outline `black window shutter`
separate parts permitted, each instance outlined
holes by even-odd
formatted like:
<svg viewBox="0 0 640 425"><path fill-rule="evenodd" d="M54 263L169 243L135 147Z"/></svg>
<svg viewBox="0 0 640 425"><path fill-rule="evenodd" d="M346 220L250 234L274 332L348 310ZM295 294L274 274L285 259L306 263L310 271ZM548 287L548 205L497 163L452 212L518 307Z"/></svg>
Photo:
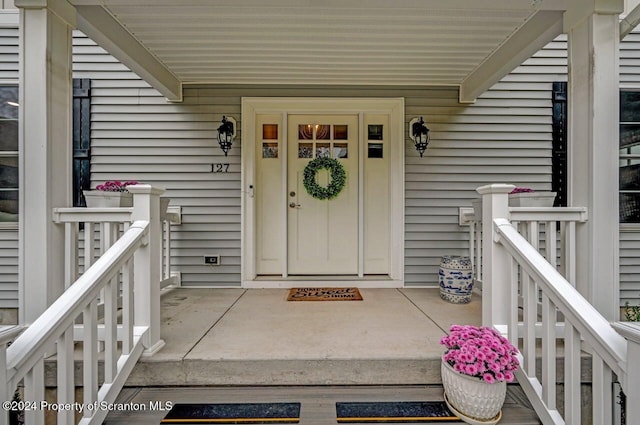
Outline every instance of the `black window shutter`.
<svg viewBox="0 0 640 425"><path fill-rule="evenodd" d="M90 171L91 149L90 126L91 86L91 79L73 79L73 207L86 206L85 200L82 191L90 189Z"/></svg>
<svg viewBox="0 0 640 425"><path fill-rule="evenodd" d="M552 90L552 103L553 107L552 130L552 135L553 139L552 146L552 191L557 193L554 206L559 207L567 207L567 82L554 82Z"/></svg>

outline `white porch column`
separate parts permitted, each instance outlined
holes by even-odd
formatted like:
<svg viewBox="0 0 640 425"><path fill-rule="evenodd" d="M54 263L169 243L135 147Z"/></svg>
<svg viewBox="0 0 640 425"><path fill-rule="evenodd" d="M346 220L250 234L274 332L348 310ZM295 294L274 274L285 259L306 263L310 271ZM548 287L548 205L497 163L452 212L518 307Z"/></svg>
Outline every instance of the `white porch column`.
<svg viewBox="0 0 640 425"><path fill-rule="evenodd" d="M618 15L623 9L623 0L592 0L588 2L574 1L574 5L565 15L565 30L568 34L569 92L568 101L569 135L568 152L568 172L569 176L568 201L569 206L588 206L589 221L577 228L576 243L577 289L588 300L609 320L617 320L619 313L618 305L619 301L618 247L619 243L618 189L619 51L619 28Z"/></svg>
<svg viewBox="0 0 640 425"><path fill-rule="evenodd" d="M52 208L69 206L71 201L72 145L71 141L72 115L72 54L71 50L72 28L75 24L75 10L67 3L54 0L16 0L15 4L20 8L20 115L19 138L20 161L19 166L20 189L19 206L19 253L20 323L32 323L64 290L64 224L54 224L52 218Z"/></svg>

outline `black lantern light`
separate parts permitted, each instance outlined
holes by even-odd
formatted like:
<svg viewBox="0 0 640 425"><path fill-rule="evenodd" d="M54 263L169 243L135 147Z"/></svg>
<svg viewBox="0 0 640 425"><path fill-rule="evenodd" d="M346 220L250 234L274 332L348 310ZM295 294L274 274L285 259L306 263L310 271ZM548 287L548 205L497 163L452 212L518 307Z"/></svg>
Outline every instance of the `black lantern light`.
<svg viewBox="0 0 640 425"><path fill-rule="evenodd" d="M218 128L218 142L226 157L230 149L231 149L234 137L235 137L235 120L231 117L223 116L221 125Z"/></svg>
<svg viewBox="0 0 640 425"><path fill-rule="evenodd" d="M422 158L430 139L430 130L426 126L422 117L419 118L415 118L410 121L410 137L413 141L415 145L416 149Z"/></svg>

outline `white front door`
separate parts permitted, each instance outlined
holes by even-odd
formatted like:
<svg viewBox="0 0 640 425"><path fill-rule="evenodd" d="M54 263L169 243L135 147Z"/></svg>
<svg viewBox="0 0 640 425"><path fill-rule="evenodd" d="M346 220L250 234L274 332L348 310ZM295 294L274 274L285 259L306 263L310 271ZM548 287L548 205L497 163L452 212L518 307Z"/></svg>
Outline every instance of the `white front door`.
<svg viewBox="0 0 640 425"><path fill-rule="evenodd" d="M243 102L242 139L242 232L241 259L244 287L300 286L317 285L319 280L328 281L335 285L390 287L402 286L404 266L404 104L402 99L268 98L245 98ZM304 169L317 156L327 156L339 162L346 173L345 185L333 199L318 199L310 194L304 186ZM314 175L314 181L322 188L326 188L331 179L326 169L320 169Z"/></svg>
<svg viewBox="0 0 640 425"><path fill-rule="evenodd" d="M358 202L359 174L358 170L359 158L358 146L359 142L358 115L289 115L288 120L288 162L287 166L288 180L287 200L288 275L358 275L358 241L359 221ZM335 158L346 171L346 182L337 196L331 199L319 199L309 194L303 183L305 167L314 159L322 157ZM328 169L321 169L316 173L315 180L320 187L327 187L331 179Z"/></svg>

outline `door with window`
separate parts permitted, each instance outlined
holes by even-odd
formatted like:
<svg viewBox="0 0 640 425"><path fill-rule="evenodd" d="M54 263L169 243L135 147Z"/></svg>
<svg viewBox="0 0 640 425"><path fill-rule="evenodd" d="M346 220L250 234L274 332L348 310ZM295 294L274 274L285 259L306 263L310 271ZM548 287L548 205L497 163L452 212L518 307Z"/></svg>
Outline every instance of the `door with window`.
<svg viewBox="0 0 640 425"><path fill-rule="evenodd" d="M287 195L288 275L356 275L358 271L358 175L358 115L289 115L288 120L288 153L287 176L288 186ZM343 168L346 174L344 186L333 199L320 199L316 196L312 196L304 185L304 170L313 159L323 157L336 159ZM331 180L330 170L321 167L315 174L315 182L321 187L326 188Z"/></svg>

